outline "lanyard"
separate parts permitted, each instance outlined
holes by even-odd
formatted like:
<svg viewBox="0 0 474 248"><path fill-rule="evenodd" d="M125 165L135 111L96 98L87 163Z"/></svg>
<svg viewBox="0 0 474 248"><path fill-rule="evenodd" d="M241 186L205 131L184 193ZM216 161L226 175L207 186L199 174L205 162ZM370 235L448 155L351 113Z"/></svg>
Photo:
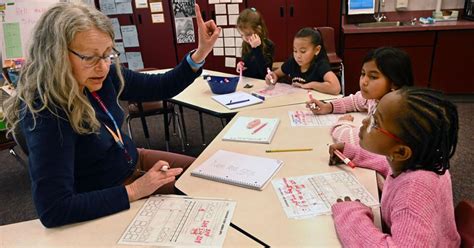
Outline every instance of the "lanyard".
<svg viewBox="0 0 474 248"><path fill-rule="evenodd" d="M106 128L109 132L119 147L124 151L124 155L127 160L128 164L132 164L132 159L127 150L125 147L121 134L120 130L112 114L110 113L98 94L95 92L91 92L91 94L96 100L99 104L102 109L109 117L113 123L116 130L116 133L109 127L104 123L103 123Z"/></svg>

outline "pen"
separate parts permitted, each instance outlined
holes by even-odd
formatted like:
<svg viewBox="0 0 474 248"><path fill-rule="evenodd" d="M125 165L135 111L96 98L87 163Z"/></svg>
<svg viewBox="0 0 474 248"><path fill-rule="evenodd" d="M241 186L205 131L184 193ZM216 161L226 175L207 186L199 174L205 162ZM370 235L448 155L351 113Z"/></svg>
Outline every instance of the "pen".
<svg viewBox="0 0 474 248"><path fill-rule="evenodd" d="M311 151L314 149L310 148L296 148L294 149L276 149L268 150L264 151L267 153L282 152L288 152L305 151Z"/></svg>
<svg viewBox="0 0 474 248"><path fill-rule="evenodd" d="M268 122L267 122L265 123L264 123L261 125L256 129L251 133L254 134L258 132L260 130L267 125Z"/></svg>
<svg viewBox="0 0 474 248"><path fill-rule="evenodd" d="M237 104L245 102L250 101L250 99L243 99L245 100L241 100L233 102L231 99L230 102L225 105L230 105Z"/></svg>
<svg viewBox="0 0 474 248"><path fill-rule="evenodd" d="M262 100L265 100L265 97L254 92L253 92L250 94Z"/></svg>
<svg viewBox="0 0 474 248"><path fill-rule="evenodd" d="M339 150L335 149L334 152L334 154L340 158L345 164L350 166L350 167L354 169L355 168L355 164L349 159L342 154Z"/></svg>
<svg viewBox="0 0 474 248"><path fill-rule="evenodd" d="M271 79L270 80L271 84L275 84L274 79L271 77L270 76ZM267 74L270 74L271 75L271 71L272 72L267 66Z"/></svg>
<svg viewBox="0 0 474 248"><path fill-rule="evenodd" d="M320 109L319 106L315 105L317 104L313 102L309 104L310 109L315 109L317 111ZM311 91L306 92L308 93L308 96L311 101L314 100L313 96Z"/></svg>

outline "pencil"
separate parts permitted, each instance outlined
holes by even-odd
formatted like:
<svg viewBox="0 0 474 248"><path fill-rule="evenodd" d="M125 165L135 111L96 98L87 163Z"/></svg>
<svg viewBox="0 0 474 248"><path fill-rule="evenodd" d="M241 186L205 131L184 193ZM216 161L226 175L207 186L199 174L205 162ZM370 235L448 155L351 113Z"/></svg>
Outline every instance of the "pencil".
<svg viewBox="0 0 474 248"><path fill-rule="evenodd" d="M296 148L294 149L273 149L264 151L267 153L282 152L289 152L306 151L311 151L314 149L310 148Z"/></svg>
<svg viewBox="0 0 474 248"><path fill-rule="evenodd" d="M343 155L339 150L335 149L334 152L334 154L340 158L345 164L350 166L350 167L354 169L355 168L355 164L348 158Z"/></svg>

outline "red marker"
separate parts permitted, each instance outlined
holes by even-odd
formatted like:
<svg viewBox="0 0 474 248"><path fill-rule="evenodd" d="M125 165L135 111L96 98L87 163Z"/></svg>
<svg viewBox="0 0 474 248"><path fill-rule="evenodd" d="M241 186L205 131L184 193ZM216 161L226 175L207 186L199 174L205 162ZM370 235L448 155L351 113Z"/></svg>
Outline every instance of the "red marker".
<svg viewBox="0 0 474 248"><path fill-rule="evenodd" d="M334 154L340 158L345 164L350 166L350 167L354 169L356 165L349 159L342 154L339 150L335 149L334 152Z"/></svg>
<svg viewBox="0 0 474 248"><path fill-rule="evenodd" d="M254 134L258 132L260 130L267 125L268 122L265 123L261 125L256 129L251 133Z"/></svg>

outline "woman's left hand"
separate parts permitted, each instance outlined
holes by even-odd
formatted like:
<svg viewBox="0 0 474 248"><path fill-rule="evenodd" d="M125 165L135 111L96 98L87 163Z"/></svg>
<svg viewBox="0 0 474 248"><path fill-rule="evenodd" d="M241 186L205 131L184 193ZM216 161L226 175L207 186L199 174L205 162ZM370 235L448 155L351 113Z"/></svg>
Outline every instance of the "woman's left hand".
<svg viewBox="0 0 474 248"><path fill-rule="evenodd" d="M197 63L204 61L207 56L212 50L217 39L222 29L217 26L212 19L204 23L201 13L199 5L195 3L195 8L196 18L198 29L198 47L196 51L192 55L192 60Z"/></svg>

